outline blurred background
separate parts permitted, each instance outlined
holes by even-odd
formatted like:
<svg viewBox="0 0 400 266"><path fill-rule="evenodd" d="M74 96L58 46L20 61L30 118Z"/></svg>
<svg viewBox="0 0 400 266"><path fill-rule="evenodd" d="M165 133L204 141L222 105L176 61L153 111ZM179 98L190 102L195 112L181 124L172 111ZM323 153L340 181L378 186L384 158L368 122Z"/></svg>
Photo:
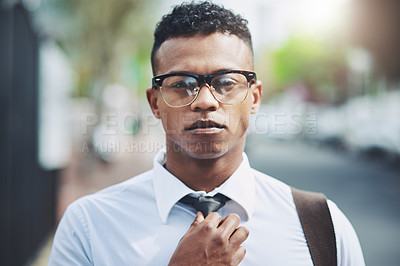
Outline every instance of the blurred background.
<svg viewBox="0 0 400 266"><path fill-rule="evenodd" d="M145 90L149 87L152 74L149 60L155 25L170 8L182 1L140 0L0 0L0 167L1 196L0 223L1 231L0 265L46 265L54 231L67 205L79 197L124 180L151 168L153 155L164 146L164 133L159 122L152 115L145 99ZM264 86L263 105L259 113L251 118L246 149L253 167L299 188L323 192L336 203L351 221L359 237L367 265L397 265L400 260L400 55L400 2L396 0L277 0L213 1L222 4L247 18L254 42L256 71Z"/></svg>

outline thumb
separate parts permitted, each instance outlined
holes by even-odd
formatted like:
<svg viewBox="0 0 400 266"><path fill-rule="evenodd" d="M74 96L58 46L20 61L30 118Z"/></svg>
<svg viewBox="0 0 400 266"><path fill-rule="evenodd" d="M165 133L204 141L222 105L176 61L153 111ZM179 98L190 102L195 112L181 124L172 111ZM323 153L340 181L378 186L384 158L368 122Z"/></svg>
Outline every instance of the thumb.
<svg viewBox="0 0 400 266"><path fill-rule="evenodd" d="M194 230L200 223L204 221L204 217L202 213L203 212L198 211L196 215L195 219L192 223L188 231L188 233Z"/></svg>

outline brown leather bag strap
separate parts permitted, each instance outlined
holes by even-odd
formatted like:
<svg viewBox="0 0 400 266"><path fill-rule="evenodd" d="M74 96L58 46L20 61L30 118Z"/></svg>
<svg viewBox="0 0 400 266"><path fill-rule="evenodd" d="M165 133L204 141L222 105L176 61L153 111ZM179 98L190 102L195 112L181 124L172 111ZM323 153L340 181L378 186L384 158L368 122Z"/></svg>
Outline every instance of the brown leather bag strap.
<svg viewBox="0 0 400 266"><path fill-rule="evenodd" d="M325 195L321 193L310 192L301 190L295 188L291 188L292 190L293 197L300 220L314 265L317 266L337 266L337 256L336 239L331 216Z"/></svg>

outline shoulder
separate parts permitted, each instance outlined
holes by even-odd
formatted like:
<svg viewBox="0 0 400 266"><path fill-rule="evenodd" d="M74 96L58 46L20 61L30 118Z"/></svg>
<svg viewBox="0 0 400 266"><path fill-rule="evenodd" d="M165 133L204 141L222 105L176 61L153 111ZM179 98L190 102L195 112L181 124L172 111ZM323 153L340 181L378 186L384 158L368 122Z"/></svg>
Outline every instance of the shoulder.
<svg viewBox="0 0 400 266"><path fill-rule="evenodd" d="M152 197L153 193L153 183L152 179L153 175L153 170L145 172L120 183L105 188L95 193L84 196L76 200L68 206L66 213L80 213L85 216L91 212L101 209L105 209L110 208L114 209L127 203L138 202L144 197Z"/></svg>
<svg viewBox="0 0 400 266"><path fill-rule="evenodd" d="M152 178L153 174L152 170L146 172L115 185L111 186L92 194L81 197L70 204L65 211L57 229L56 236L63 236L62 239L70 238L72 240L74 235L83 241L89 243L90 239L90 233L93 228L100 226L117 217L129 217L130 211L126 215L126 210L140 210L148 198L151 201L154 197Z"/></svg>
<svg viewBox="0 0 400 266"><path fill-rule="evenodd" d="M332 200L327 200L328 205L335 231L338 260L338 265L365 265L362 252L358 238L353 227L348 219ZM272 202L275 206L279 206L280 210L285 209L289 210L293 213L297 213L294 202L291 187L283 182L266 174L265 174L254 169L251 169L256 185L256 189L262 196L266 198L264 201Z"/></svg>
<svg viewBox="0 0 400 266"><path fill-rule="evenodd" d="M331 215L334 227L335 235L336 237L337 249L338 265L365 265L365 264L360 244L356 233L352 225L348 219L332 200L327 201Z"/></svg>
<svg viewBox="0 0 400 266"><path fill-rule="evenodd" d="M269 195L280 198L283 198L287 200L293 201L292 193L291 191L291 187L285 183L271 176L261 172L252 168L251 167L252 174L254 178L256 186L256 189L269 194Z"/></svg>
<svg viewBox="0 0 400 266"><path fill-rule="evenodd" d="M144 195L151 195L152 191L152 171L149 171L121 183L111 186L93 194L82 197L76 200L68 206L58 226L54 239L50 258L49 265L93 265L93 245L97 245L95 240L98 232L107 232L106 228L110 228L110 224L114 223L116 219L126 217L123 210L131 210L142 201L140 199ZM135 197L139 199L135 201Z"/></svg>

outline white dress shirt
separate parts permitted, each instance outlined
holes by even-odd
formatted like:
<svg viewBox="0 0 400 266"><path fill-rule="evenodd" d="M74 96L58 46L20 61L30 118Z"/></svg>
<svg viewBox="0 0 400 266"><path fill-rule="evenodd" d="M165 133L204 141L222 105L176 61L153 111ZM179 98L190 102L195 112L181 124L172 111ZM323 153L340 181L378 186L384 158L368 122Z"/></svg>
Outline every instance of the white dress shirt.
<svg viewBox="0 0 400 266"><path fill-rule="evenodd" d="M192 208L177 202L184 196L190 193L213 196L217 193L221 193L231 198L219 211L222 217L234 212L240 215L242 225L248 228L250 233L248 238L243 244L247 252L241 265L312 265L311 258L293 200L290 187L283 183L250 167L247 157L243 152L243 159L239 167L230 178L219 187L208 193L201 191L193 191L164 168L165 152L159 152L155 158L153 169L119 184L112 186L94 194L83 197L71 204L67 209L56 232L49 262L50 265L167 265L180 239L188 229L195 217L196 211ZM336 234L338 261L338 265L355 266L365 265L359 242L354 230L349 221L333 202L328 201Z"/></svg>

